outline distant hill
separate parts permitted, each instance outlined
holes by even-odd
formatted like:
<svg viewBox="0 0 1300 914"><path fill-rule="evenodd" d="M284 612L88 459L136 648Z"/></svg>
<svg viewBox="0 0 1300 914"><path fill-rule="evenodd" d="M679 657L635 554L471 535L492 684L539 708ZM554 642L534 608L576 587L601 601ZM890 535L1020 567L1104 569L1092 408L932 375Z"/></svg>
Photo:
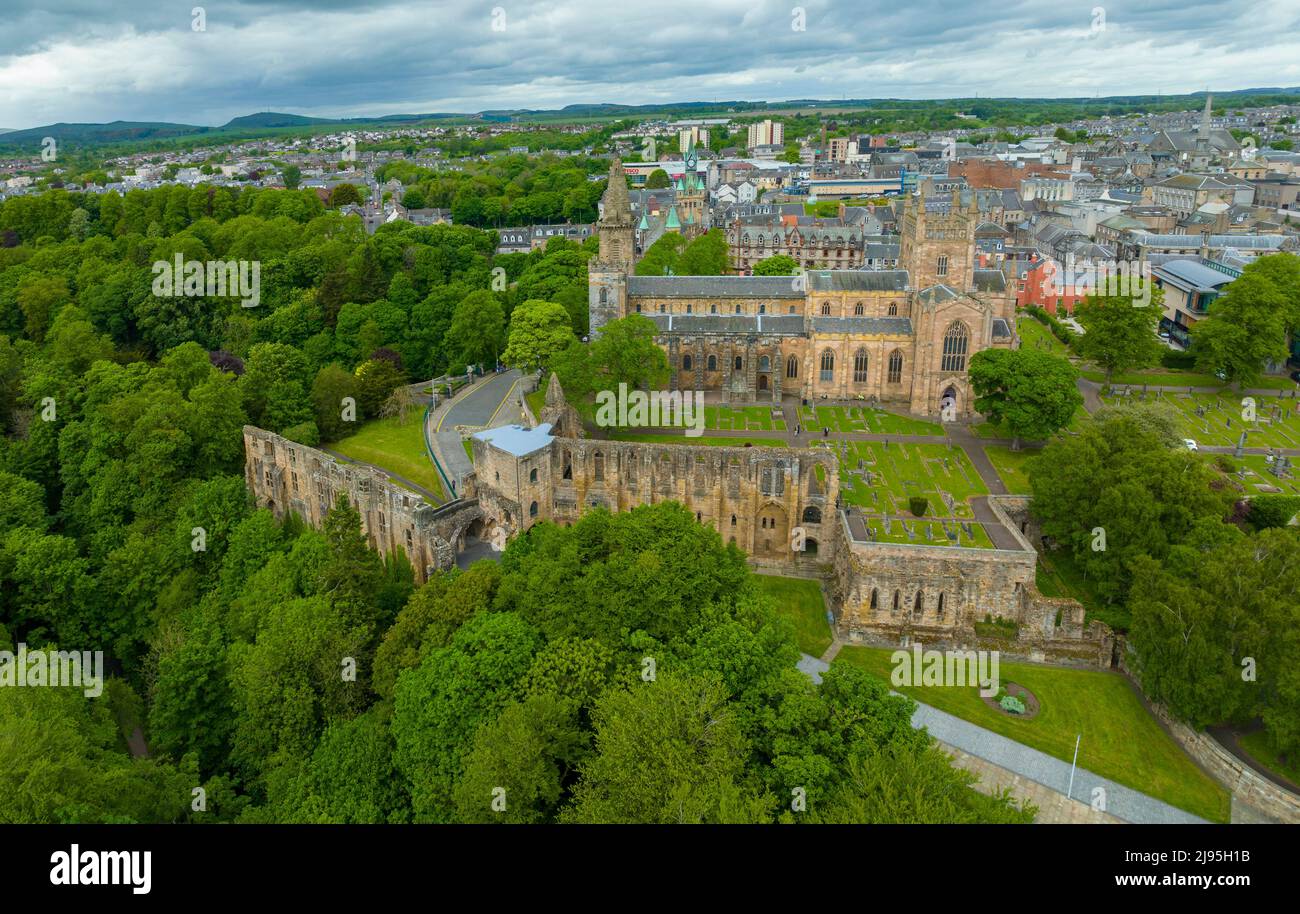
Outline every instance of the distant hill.
<svg viewBox="0 0 1300 914"><path fill-rule="evenodd" d="M337 123L334 120L308 117L299 115L269 112L263 112L234 118L219 129L224 130L234 130L254 128L273 128L310 126L320 124Z"/></svg>
<svg viewBox="0 0 1300 914"><path fill-rule="evenodd" d="M10 133L15 132L16 128L0 128L0 134Z"/></svg>
<svg viewBox="0 0 1300 914"><path fill-rule="evenodd" d="M150 139L181 137L209 132L212 128L200 126L154 122L134 122L116 121L105 124L84 123L78 124L60 123L34 128L5 132L3 141L4 145L39 146L46 137L53 137L56 141L80 145L96 145Z"/></svg>

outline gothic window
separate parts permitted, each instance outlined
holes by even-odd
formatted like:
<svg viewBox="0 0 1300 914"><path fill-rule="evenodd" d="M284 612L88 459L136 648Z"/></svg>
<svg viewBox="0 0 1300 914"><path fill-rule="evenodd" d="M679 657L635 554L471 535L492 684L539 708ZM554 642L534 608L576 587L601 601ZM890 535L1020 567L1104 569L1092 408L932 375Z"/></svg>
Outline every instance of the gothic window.
<svg viewBox="0 0 1300 914"><path fill-rule="evenodd" d="M802 522L806 523L817 524L821 524L821 510L814 505L810 505L804 511L802 517Z"/></svg>
<svg viewBox="0 0 1300 914"><path fill-rule="evenodd" d="M599 304L604 305L608 303L608 289L603 287L599 290Z"/></svg>
<svg viewBox="0 0 1300 914"><path fill-rule="evenodd" d="M562 460L563 462L563 469L562 478L565 480L572 480L572 467L569 452L566 450L563 454Z"/></svg>
<svg viewBox="0 0 1300 914"><path fill-rule="evenodd" d="M604 459L602 453L597 451L594 456L594 481L603 481L604 477Z"/></svg>
<svg viewBox="0 0 1300 914"><path fill-rule="evenodd" d="M959 372L964 370L969 340L969 333L965 325L958 321L954 321L948 328L944 336L943 351L941 370L947 372L954 371Z"/></svg>
<svg viewBox="0 0 1300 914"><path fill-rule="evenodd" d="M538 514L538 503L534 501L530 503L529 512L529 517L536 517Z"/></svg>
<svg viewBox="0 0 1300 914"><path fill-rule="evenodd" d="M855 304L854 311L854 316L864 316L864 305L860 302Z"/></svg>
<svg viewBox="0 0 1300 914"><path fill-rule="evenodd" d="M530 469L529 478L530 483L536 483L538 480L538 471L536 468Z"/></svg>
<svg viewBox="0 0 1300 914"><path fill-rule="evenodd" d="M692 311L692 305L688 303L685 307L686 307L686 313L691 315Z"/></svg>
<svg viewBox="0 0 1300 914"><path fill-rule="evenodd" d="M709 355L707 358L707 371L717 371L717 360L716 355Z"/></svg>
<svg viewBox="0 0 1300 914"><path fill-rule="evenodd" d="M903 363L903 357L901 351L896 349L890 355L888 367L888 383L897 383L901 382L901 378Z"/></svg>
<svg viewBox="0 0 1300 914"><path fill-rule="evenodd" d="M734 370L739 371L743 370L743 360L741 356L735 356L734 361Z"/></svg>
<svg viewBox="0 0 1300 914"><path fill-rule="evenodd" d="M795 314L796 312L796 308L793 304L788 307L788 313L791 314Z"/></svg>
<svg viewBox="0 0 1300 914"><path fill-rule="evenodd" d="M760 304L758 310L758 314L766 314L766 304Z"/></svg>
<svg viewBox="0 0 1300 914"><path fill-rule="evenodd" d="M685 354L682 359L682 369L688 371L692 369L692 358L689 354Z"/></svg>
<svg viewBox="0 0 1300 914"><path fill-rule="evenodd" d="M759 363L758 370L765 372L770 371L770 360L768 356L764 355L759 358Z"/></svg>
<svg viewBox="0 0 1300 914"><path fill-rule="evenodd" d="M897 306L895 303L891 303L888 308L888 312L887 312L889 316L897 316Z"/></svg>
<svg viewBox="0 0 1300 914"><path fill-rule="evenodd" d="M853 378L855 383L863 383L867 381L868 373L868 355L865 349L859 349L855 355L854 364L854 376Z"/></svg>
<svg viewBox="0 0 1300 914"><path fill-rule="evenodd" d="M829 381L833 379L834 363L834 355L832 351L828 349L822 353L821 361L820 380L825 381Z"/></svg>
<svg viewBox="0 0 1300 914"><path fill-rule="evenodd" d="M914 603L913 612L913 616L915 619L919 619L923 616L924 608L924 599L923 590L918 589Z"/></svg>
<svg viewBox="0 0 1300 914"><path fill-rule="evenodd" d="M878 591L874 587L871 592L870 601L870 609L874 611L878 609Z"/></svg>
<svg viewBox="0 0 1300 914"><path fill-rule="evenodd" d="M712 304L710 308L710 313L714 314L718 313L717 305L716 304Z"/></svg>
<svg viewBox="0 0 1300 914"><path fill-rule="evenodd" d="M738 304L735 307L735 314L741 314L741 306L742 305Z"/></svg>
<svg viewBox="0 0 1300 914"><path fill-rule="evenodd" d="M757 237L757 246L762 249L765 245L765 236L760 233Z"/></svg>
<svg viewBox="0 0 1300 914"><path fill-rule="evenodd" d="M942 619L944 611L945 594L941 592L939 593L937 605L937 616Z"/></svg>
<svg viewBox="0 0 1300 914"><path fill-rule="evenodd" d="M937 268L937 276L946 276L948 271L948 255L941 255L938 257Z"/></svg>
<svg viewBox="0 0 1300 914"><path fill-rule="evenodd" d="M897 614L899 610L900 600L900 592L896 589L893 595L892 609L892 613Z"/></svg>
<svg viewBox="0 0 1300 914"><path fill-rule="evenodd" d="M798 362L795 356L791 355L787 361L786 372L787 378L793 379L798 377Z"/></svg>
<svg viewBox="0 0 1300 914"><path fill-rule="evenodd" d="M825 316L829 316L831 313L831 307L829 302L824 302L821 306L821 315Z"/></svg>
<svg viewBox="0 0 1300 914"><path fill-rule="evenodd" d="M731 526L734 526L733 527L737 525L737 519L736 515L732 514L731 517Z"/></svg>

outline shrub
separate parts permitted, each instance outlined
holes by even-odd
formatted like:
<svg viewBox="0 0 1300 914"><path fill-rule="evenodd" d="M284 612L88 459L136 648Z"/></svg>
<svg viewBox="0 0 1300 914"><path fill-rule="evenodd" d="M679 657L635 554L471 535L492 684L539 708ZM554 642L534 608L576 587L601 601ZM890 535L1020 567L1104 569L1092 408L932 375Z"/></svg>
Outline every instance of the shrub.
<svg viewBox="0 0 1300 914"><path fill-rule="evenodd" d="M284 437L297 443L310 447L316 447L320 442L318 429L315 421L306 421L293 426L285 430Z"/></svg>
<svg viewBox="0 0 1300 914"><path fill-rule="evenodd" d="M1300 496L1275 495L1257 495L1250 499L1247 521L1258 531L1266 528L1286 526L1290 520L1300 509Z"/></svg>
<svg viewBox="0 0 1300 914"><path fill-rule="evenodd" d="M1238 468L1236 464L1231 458L1226 455L1219 455L1215 460L1215 465L1222 471L1226 473L1236 473Z"/></svg>
<svg viewBox="0 0 1300 914"><path fill-rule="evenodd" d="M1026 712L1026 706L1020 698L1012 695L1007 695L1000 699L999 703L1002 708L1009 713L1022 714Z"/></svg>
<svg viewBox="0 0 1300 914"><path fill-rule="evenodd" d="M1163 367L1180 370L1190 369L1194 367L1196 359L1195 355L1189 352L1170 349L1165 349L1160 358L1160 362Z"/></svg>
<svg viewBox="0 0 1300 914"><path fill-rule="evenodd" d="M924 515L928 507L928 500L922 496L911 496L909 499L909 508L913 516L920 517Z"/></svg>

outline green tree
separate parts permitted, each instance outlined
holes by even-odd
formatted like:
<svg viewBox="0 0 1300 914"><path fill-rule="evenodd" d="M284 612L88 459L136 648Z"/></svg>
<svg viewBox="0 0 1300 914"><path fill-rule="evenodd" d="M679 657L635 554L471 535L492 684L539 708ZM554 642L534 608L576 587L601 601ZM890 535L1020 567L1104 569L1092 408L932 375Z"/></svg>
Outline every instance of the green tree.
<svg viewBox="0 0 1300 914"><path fill-rule="evenodd" d="M298 166L291 164L285 164L281 169L281 176L287 189L293 190L298 188L301 181L301 170Z"/></svg>
<svg viewBox="0 0 1300 914"><path fill-rule="evenodd" d="M1093 294L1086 297L1076 308L1074 315L1086 333L1076 338L1076 348L1080 355L1105 369L1107 385L1114 374L1154 364L1164 349L1155 332L1162 312L1163 292L1151 283L1151 303L1142 306L1134 296Z"/></svg>
<svg viewBox="0 0 1300 914"><path fill-rule="evenodd" d="M657 329L653 321L640 314L632 314L625 317L608 322L590 346L590 361L593 385L606 389L617 390L619 383L625 383L631 388L657 388L665 384L669 376L669 368L665 354L655 341ZM578 396L565 385L565 390L571 396Z"/></svg>
<svg viewBox="0 0 1300 914"><path fill-rule="evenodd" d="M350 183L344 182L335 186L331 192L330 199L330 207L337 208L349 204L360 205L363 199L357 187Z"/></svg>
<svg viewBox="0 0 1300 914"><path fill-rule="evenodd" d="M693 240L683 249L675 265L674 272L683 275L721 275L726 272L728 264L728 247L725 235L720 229L712 229Z"/></svg>
<svg viewBox="0 0 1300 914"><path fill-rule="evenodd" d="M1044 439L1069 423L1083 399L1076 387L1077 372L1067 360L1042 351L1030 349L987 349L975 354L971 360L969 376L976 398L974 407L995 423L1003 426L1013 437L1013 449L1019 449L1021 438Z"/></svg>
<svg viewBox="0 0 1300 914"><path fill-rule="evenodd" d="M786 255L773 255L757 262L753 268L753 275L768 276L794 275L798 265L795 259Z"/></svg>
<svg viewBox="0 0 1300 914"><path fill-rule="evenodd" d="M1193 325L1191 332L1197 367L1207 371L1222 372L1226 379L1240 389L1258 381L1267 360L1284 361L1287 355L1286 340L1287 322L1296 307L1285 291L1267 277L1257 272L1243 271L1242 275L1232 282L1225 293L1210 305L1209 316Z"/></svg>
<svg viewBox="0 0 1300 914"><path fill-rule="evenodd" d="M499 299L489 290L475 290L457 305L443 345L451 358L462 364L475 364L495 368L495 362L502 350L505 336L505 317Z"/></svg>
<svg viewBox="0 0 1300 914"><path fill-rule="evenodd" d="M511 314L507 346L501 360L508 365L530 371L546 367L554 356L565 349L573 339L569 315L563 307L552 302L537 300L528 300L517 306Z"/></svg>

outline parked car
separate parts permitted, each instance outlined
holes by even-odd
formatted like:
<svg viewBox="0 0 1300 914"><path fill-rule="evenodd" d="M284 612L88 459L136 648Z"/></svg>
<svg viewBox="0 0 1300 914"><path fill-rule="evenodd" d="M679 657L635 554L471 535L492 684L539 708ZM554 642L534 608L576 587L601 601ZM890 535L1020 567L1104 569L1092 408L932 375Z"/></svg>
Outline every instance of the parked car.
<svg viewBox="0 0 1300 914"><path fill-rule="evenodd" d="M1199 450L1197 442L1193 439L1184 439L1184 444L1188 450L1193 451L1197 451Z"/></svg>

